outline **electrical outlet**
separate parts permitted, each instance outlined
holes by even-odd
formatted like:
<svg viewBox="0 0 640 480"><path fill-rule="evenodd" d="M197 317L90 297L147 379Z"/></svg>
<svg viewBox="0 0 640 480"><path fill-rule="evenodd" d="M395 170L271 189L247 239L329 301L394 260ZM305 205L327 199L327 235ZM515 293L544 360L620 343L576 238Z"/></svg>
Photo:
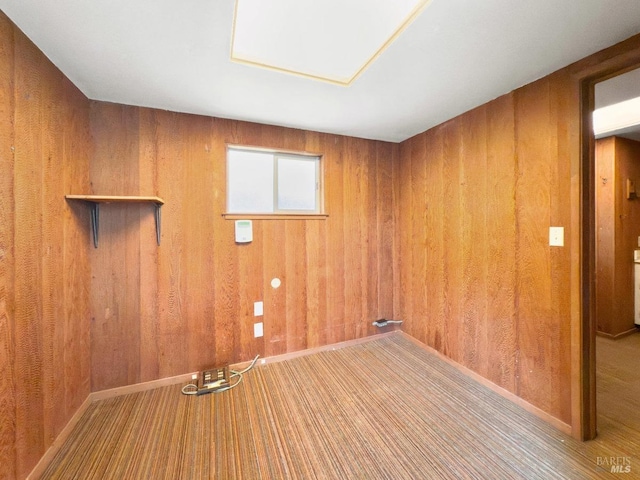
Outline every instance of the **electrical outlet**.
<svg viewBox="0 0 640 480"><path fill-rule="evenodd" d="M254 302L254 316L263 316L264 306L262 301L256 301L258 302Z"/></svg>
<svg viewBox="0 0 640 480"><path fill-rule="evenodd" d="M254 338L263 337L263 323L261 322L254 324Z"/></svg>
<svg viewBox="0 0 640 480"><path fill-rule="evenodd" d="M229 369L228 365L223 367L218 367L205 370L202 371L201 380L201 388L205 388L213 390L229 386Z"/></svg>

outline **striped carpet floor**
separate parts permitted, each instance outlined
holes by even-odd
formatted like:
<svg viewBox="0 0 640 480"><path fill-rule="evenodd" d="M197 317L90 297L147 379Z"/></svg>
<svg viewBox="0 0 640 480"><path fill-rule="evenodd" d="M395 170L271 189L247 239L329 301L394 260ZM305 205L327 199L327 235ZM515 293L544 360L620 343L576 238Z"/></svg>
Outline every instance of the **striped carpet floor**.
<svg viewBox="0 0 640 480"><path fill-rule="evenodd" d="M44 474L44 479L434 479L439 478L504 479L621 478L596 464L600 456L632 457L632 466L640 474L639 446L632 443L625 451L592 442L580 443L466 376L399 333L370 342L260 366L246 373L242 385L225 393L185 397L177 385L95 402L90 406Z"/></svg>

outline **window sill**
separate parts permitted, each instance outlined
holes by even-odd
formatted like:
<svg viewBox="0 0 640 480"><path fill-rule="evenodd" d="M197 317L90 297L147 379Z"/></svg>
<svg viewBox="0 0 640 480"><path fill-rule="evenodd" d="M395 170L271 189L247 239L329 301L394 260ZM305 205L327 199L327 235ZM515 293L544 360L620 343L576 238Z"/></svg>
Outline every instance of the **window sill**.
<svg viewBox="0 0 640 480"><path fill-rule="evenodd" d="M222 215L225 219L230 220L250 219L261 220L324 220L330 215L326 214L298 214L294 213L290 214L275 213L271 214L253 214L249 213L245 214L235 213L223 213Z"/></svg>

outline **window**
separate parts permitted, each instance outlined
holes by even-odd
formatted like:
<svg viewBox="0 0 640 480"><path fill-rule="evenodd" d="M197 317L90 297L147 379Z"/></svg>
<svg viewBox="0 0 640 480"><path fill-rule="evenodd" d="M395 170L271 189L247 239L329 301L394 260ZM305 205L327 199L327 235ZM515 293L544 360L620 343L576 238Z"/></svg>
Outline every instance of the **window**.
<svg viewBox="0 0 640 480"><path fill-rule="evenodd" d="M279 215L294 214L322 214L320 171L320 156L273 152L237 147L229 147L227 151L227 214L275 214Z"/></svg>

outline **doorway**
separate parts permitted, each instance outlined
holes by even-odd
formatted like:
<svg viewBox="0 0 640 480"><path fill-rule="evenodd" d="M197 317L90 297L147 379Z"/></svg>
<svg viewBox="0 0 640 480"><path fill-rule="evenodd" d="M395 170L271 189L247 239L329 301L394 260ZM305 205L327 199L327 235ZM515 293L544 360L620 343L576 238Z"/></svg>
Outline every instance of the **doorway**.
<svg viewBox="0 0 640 480"><path fill-rule="evenodd" d="M594 101L593 128L595 140L595 159L596 295L596 331L599 336L615 339L635 332L634 315L634 251L640 248L640 69L636 69L598 83L594 87Z"/></svg>
<svg viewBox="0 0 640 480"><path fill-rule="evenodd" d="M622 138L621 143L640 141L640 120L636 125L622 124L615 129L611 128L605 133L594 134L592 120L594 110L640 96L640 73L638 60L632 61L627 58L617 66L609 64L599 72L592 72L592 76L583 80L581 89L582 107L582 192L581 200L582 224L582 334L581 339L582 351L581 433L585 440L595 437L598 415L596 397L605 391L597 391L596 372L596 348L599 343L603 351L602 361L611 360L612 345L602 346L601 336L596 339L596 331L609 330L610 341L621 334L630 334L635 331L632 318L629 326L629 314L625 314L627 324L616 324L609 319L608 323L598 316L598 309L602 310L602 300L614 303L613 290L600 291L603 281L597 278L602 266L602 259L598 257L597 243L602 240L613 241L611 236L620 225L614 217L620 213L610 212L608 231L603 232L602 215L597 215L598 188L610 182L608 186L611 194L615 183L624 190L625 196L634 194L633 189L636 174L623 173L622 177L627 177L623 185L610 171L605 176L596 163L596 150L599 146L596 142L605 137ZM627 232L626 248L619 246L619 250L628 250L633 240L637 246L640 230L634 234ZM626 273L633 270L631 249L627 254ZM628 298L625 307L627 311L634 303ZM612 247L613 263L616 254L614 241ZM625 209L632 204L628 203L617 206ZM618 257L624 257L625 251L617 251ZM633 296L629 289L626 284L626 295ZM605 398L604 406L611 403ZM603 389L608 388L603 380ZM618 140L607 140L611 144ZM640 205L640 199L634 201ZM635 88L635 93L630 92Z"/></svg>
<svg viewBox="0 0 640 480"><path fill-rule="evenodd" d="M637 332L635 315L634 250L640 252L640 188L636 193L635 184L640 182L640 69L635 69L595 84L594 92L593 132L595 143L595 247L596 251L595 268L595 326L597 336L595 340L596 364L596 417L599 437L614 445L616 436L622 435L637 442L640 438L640 400L640 336ZM620 446L622 456L625 447Z"/></svg>

